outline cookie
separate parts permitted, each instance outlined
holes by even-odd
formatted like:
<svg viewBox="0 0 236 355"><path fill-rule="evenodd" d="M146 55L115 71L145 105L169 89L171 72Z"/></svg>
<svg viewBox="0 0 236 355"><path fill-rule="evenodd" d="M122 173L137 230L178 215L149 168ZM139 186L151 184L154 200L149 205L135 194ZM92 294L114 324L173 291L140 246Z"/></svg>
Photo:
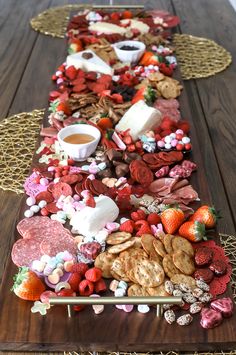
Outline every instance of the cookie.
<svg viewBox="0 0 236 355"><path fill-rule="evenodd" d="M163 259L163 266L164 270L167 275L167 276L171 278L173 275L178 274L180 273L179 269L176 268L173 262L172 256L170 254L166 254L164 258Z"/></svg>
<svg viewBox="0 0 236 355"><path fill-rule="evenodd" d="M121 244L115 245L111 247L108 250L107 249L108 253L113 254L118 254L123 251L129 248L135 244L135 241L133 240L130 240L126 241L127 242Z"/></svg>
<svg viewBox="0 0 236 355"><path fill-rule="evenodd" d="M156 239L154 240L153 241L153 246L158 255L159 255L163 258L166 254L165 248L162 242L161 241L161 240Z"/></svg>
<svg viewBox="0 0 236 355"><path fill-rule="evenodd" d="M136 296L142 297L149 296L149 295L146 289L143 287L137 284L132 284L134 285L131 285L128 289L127 293L129 297Z"/></svg>
<svg viewBox="0 0 236 355"><path fill-rule="evenodd" d="M182 273L187 275L191 275L194 273L195 269L194 263L192 258L187 254L184 252L180 250L173 253L173 260L174 264L181 272Z"/></svg>
<svg viewBox="0 0 236 355"><path fill-rule="evenodd" d="M174 251L172 245L172 241L174 237L175 239L175 236L170 234L166 234L163 240L166 251L168 254L172 253Z"/></svg>
<svg viewBox="0 0 236 355"><path fill-rule="evenodd" d="M172 247L174 251L182 250L183 251L192 257L194 256L194 250L190 242L186 239L182 237L178 236L177 236L172 239Z"/></svg>
<svg viewBox="0 0 236 355"><path fill-rule="evenodd" d="M106 251L99 254L96 258L94 264L94 266L101 269L102 271L102 277L107 278L112 278L111 269L111 267L116 257L115 255L110 254Z"/></svg>
<svg viewBox="0 0 236 355"><path fill-rule="evenodd" d="M192 289L196 288L196 282L193 277L182 274L176 274L171 277L171 280L174 285L185 284L189 286Z"/></svg>
<svg viewBox="0 0 236 355"><path fill-rule="evenodd" d="M130 239L132 236L132 234L131 233L121 232L117 232L109 234L106 240L106 243L110 245L115 245L123 243Z"/></svg>
<svg viewBox="0 0 236 355"><path fill-rule="evenodd" d="M165 274L163 269L157 262L146 259L140 261L135 265L134 270L135 277L139 284L143 286L144 287L156 287L162 284L164 280Z"/></svg>
<svg viewBox="0 0 236 355"><path fill-rule="evenodd" d="M141 242L143 249L147 252L148 256L153 249L154 249L153 244L154 239L155 241L155 237L153 235L149 234L143 234L141 237Z"/></svg>

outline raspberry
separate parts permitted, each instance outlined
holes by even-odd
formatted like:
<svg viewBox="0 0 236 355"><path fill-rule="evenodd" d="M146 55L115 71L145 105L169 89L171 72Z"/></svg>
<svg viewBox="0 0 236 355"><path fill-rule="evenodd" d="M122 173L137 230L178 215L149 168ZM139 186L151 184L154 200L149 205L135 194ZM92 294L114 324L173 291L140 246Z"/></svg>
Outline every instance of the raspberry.
<svg viewBox="0 0 236 355"><path fill-rule="evenodd" d="M146 219L146 214L143 210L139 209L135 212L132 212L131 214L131 218L135 221L143 220Z"/></svg>
<svg viewBox="0 0 236 355"><path fill-rule="evenodd" d="M156 213L150 213L147 218L148 223L151 225L156 225L161 222L160 216Z"/></svg>
<svg viewBox="0 0 236 355"><path fill-rule="evenodd" d="M147 225L143 225L138 231L136 234L138 236L142 236L144 234L152 234L152 232L149 226Z"/></svg>
<svg viewBox="0 0 236 355"><path fill-rule="evenodd" d="M66 77L71 80L75 79L77 75L77 69L73 66L71 66L67 68L65 72Z"/></svg>
<svg viewBox="0 0 236 355"><path fill-rule="evenodd" d="M91 281L87 280L82 280L79 285L79 292L81 296L89 296L93 293L94 289L94 285Z"/></svg>
<svg viewBox="0 0 236 355"><path fill-rule="evenodd" d="M89 269L88 265L84 263L81 262L81 263L74 264L71 269L71 272L74 273L78 273L82 276L84 276L86 271Z"/></svg>
<svg viewBox="0 0 236 355"><path fill-rule="evenodd" d="M85 202L86 206L94 208L96 207L96 203L94 197L91 195L85 199Z"/></svg>
<svg viewBox="0 0 236 355"><path fill-rule="evenodd" d="M134 222L132 220L128 220L126 221L120 225L120 231L130 233L132 234L134 230Z"/></svg>
<svg viewBox="0 0 236 355"><path fill-rule="evenodd" d="M71 273L70 277L68 281L68 282L70 285L72 290L74 290L76 292L80 291L79 290L79 284L81 281L81 275L78 273Z"/></svg>
<svg viewBox="0 0 236 355"><path fill-rule="evenodd" d="M85 276L86 280L93 282L96 282L100 280L102 276L102 272L99 268L95 267L92 268L86 271Z"/></svg>
<svg viewBox="0 0 236 355"><path fill-rule="evenodd" d="M107 288L104 280L102 278L95 283L95 291L96 293L105 292Z"/></svg>
<svg viewBox="0 0 236 355"><path fill-rule="evenodd" d="M140 228L144 226L148 228L150 228L148 222L145 220L139 219L141 220L136 221L135 224L135 230L139 230Z"/></svg>
<svg viewBox="0 0 236 355"><path fill-rule="evenodd" d="M86 305L76 305L73 307L74 311L81 311L85 309Z"/></svg>

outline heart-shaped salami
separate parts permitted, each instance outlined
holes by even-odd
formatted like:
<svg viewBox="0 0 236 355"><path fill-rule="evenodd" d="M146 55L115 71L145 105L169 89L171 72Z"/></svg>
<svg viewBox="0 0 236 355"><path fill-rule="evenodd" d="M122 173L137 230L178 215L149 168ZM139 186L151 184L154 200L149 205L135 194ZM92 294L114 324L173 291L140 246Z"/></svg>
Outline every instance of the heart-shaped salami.
<svg viewBox="0 0 236 355"><path fill-rule="evenodd" d="M231 299L232 298L227 297L227 298L218 299L211 302L211 308L222 313L223 317L227 318L232 316L233 312L233 303Z"/></svg>
<svg viewBox="0 0 236 355"><path fill-rule="evenodd" d="M201 318L200 323L202 327L206 329L210 329L215 327L221 324L223 320L222 315L219 311L213 309L207 308L203 308L201 312Z"/></svg>

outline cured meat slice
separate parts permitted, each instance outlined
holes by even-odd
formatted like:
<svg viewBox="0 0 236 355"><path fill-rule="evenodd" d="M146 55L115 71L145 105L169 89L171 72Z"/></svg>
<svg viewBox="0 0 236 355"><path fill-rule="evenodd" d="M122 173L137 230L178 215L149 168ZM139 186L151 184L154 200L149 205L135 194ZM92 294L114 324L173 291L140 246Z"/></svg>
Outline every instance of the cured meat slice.
<svg viewBox="0 0 236 355"><path fill-rule="evenodd" d="M189 203L194 201L198 198L198 194L197 193L193 188L191 185L187 185L189 186L185 186L177 190L172 194L172 198L173 198L183 203L188 205Z"/></svg>
<svg viewBox="0 0 236 355"><path fill-rule="evenodd" d="M43 216L36 216L29 218L25 218L20 221L17 225L17 229L21 236L23 236L26 230L33 225L48 223L51 221L49 217Z"/></svg>
<svg viewBox="0 0 236 355"><path fill-rule="evenodd" d="M34 260L38 260L41 258L42 254L40 248L41 240L35 239L20 239L15 242L12 249L11 255L13 263L19 267L24 266L30 266L33 261Z"/></svg>
<svg viewBox="0 0 236 355"><path fill-rule="evenodd" d="M176 183L178 180L179 179L169 178L161 178L159 179L154 181L150 184L149 189L150 191L154 193L158 196L165 196L171 193L173 187Z"/></svg>
<svg viewBox="0 0 236 355"><path fill-rule="evenodd" d="M64 234L64 238L59 237L55 237L57 238L52 240L50 239L46 239L46 238L41 242L40 247L42 254L46 254L50 256L55 256L57 253L62 252L67 250L70 253L74 256L76 256L77 250L77 246L72 237L71 238L65 235Z"/></svg>

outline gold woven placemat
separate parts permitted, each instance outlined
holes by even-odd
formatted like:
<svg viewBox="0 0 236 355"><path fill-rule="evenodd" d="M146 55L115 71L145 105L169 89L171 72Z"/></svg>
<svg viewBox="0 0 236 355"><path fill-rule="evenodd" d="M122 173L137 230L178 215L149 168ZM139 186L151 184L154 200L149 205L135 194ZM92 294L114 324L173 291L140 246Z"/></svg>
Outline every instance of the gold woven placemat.
<svg viewBox="0 0 236 355"><path fill-rule="evenodd" d="M40 127L44 114L44 109L39 110L35 110L31 112L25 112L3 119L0 123L0 188L4 190L8 190L18 193L24 193L23 184L28 174L32 159Z"/></svg>
<svg viewBox="0 0 236 355"><path fill-rule="evenodd" d="M76 5L69 4L63 6L50 8L41 13L35 17L31 19L30 24L34 30L47 35L64 39L71 11L75 11L84 8L85 6L84 4L80 4ZM86 8L89 8L89 5L86 5Z"/></svg>
<svg viewBox="0 0 236 355"><path fill-rule="evenodd" d="M180 66L181 75L183 80L195 79L200 78L205 78L216 74L224 70L229 66L232 61L232 57L230 53L225 49L212 40L208 39L185 34L175 34L173 38L173 42L176 49L176 52L178 63Z"/></svg>

